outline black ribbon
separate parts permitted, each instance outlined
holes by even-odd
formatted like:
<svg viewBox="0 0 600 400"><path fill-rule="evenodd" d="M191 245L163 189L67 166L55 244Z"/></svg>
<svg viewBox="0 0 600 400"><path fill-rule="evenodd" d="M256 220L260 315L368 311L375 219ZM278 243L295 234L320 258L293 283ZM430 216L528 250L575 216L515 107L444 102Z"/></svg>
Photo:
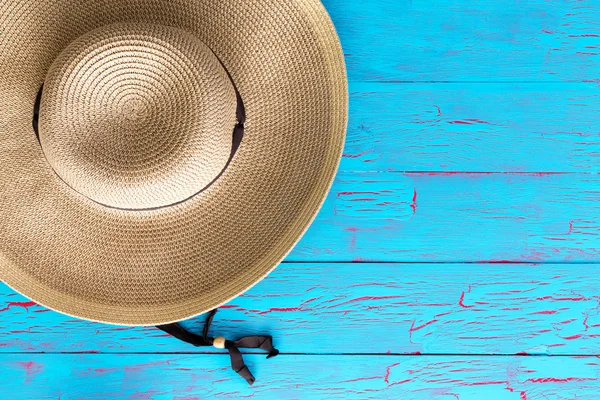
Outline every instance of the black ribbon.
<svg viewBox="0 0 600 400"><path fill-rule="evenodd" d="M235 341L225 340L225 348L229 351L232 369L240 375L251 385L255 382L255 378L244 363L242 355L239 348L259 348L268 352L267 359L278 355L279 351L273 347L272 336L246 336ZM197 347L213 346L215 338L208 336L209 329L217 309L214 309L208 315L204 327L202 336L190 332L186 330L178 323L156 326L161 330L173 336L178 339L191 344Z"/></svg>
<svg viewBox="0 0 600 400"><path fill-rule="evenodd" d="M212 186L225 172L231 163L241 144L245 133L245 126L246 116L245 107L241 95L225 65L221 62L222 65L230 80L235 92L237 102L236 113L237 124L234 126L230 156L225 165L216 177L201 190L197 193L193 194L192 197ZM32 125L33 129L38 141L41 145L39 128L40 110L44 87L43 83L38 92L34 105ZM190 198L167 206L163 206L151 208L147 208L146 210L150 210L159 209L165 207L169 207L187 200ZM97 203L105 207L119 209L119 207L115 207L100 203ZM96 201L88 197L89 200L96 202ZM57 174L58 177L62 180L61 176Z"/></svg>

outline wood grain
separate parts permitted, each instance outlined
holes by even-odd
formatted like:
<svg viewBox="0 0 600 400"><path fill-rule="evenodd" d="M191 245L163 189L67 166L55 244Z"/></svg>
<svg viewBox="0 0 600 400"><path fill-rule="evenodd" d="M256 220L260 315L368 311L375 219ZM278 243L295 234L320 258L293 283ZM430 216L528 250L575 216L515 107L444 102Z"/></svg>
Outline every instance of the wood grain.
<svg viewBox="0 0 600 400"><path fill-rule="evenodd" d="M369 1L323 0L340 34L346 56L350 81L460 81L464 82L517 81L553 82L562 81L594 81L598 79L600 47L600 17L598 1L555 1L531 0L526 2L493 0L483 1L461 0L385 0Z"/></svg>
<svg viewBox="0 0 600 400"><path fill-rule="evenodd" d="M215 398L234 399L250 397L254 399L412 399L416 400L477 399L539 400L546 399L598 399L598 357L480 357L458 356L439 357L427 356L324 356L284 355L269 360L257 355L246 355L245 359L258 380L251 388L228 367L228 356L188 355L23 355L5 355L0 363L4 377L0 382L0 389L5 394L19 386L16 396L25 399L102 399L116 397L123 399L194 399Z"/></svg>
<svg viewBox="0 0 600 400"><path fill-rule="evenodd" d="M553 264L543 265L498 263L478 264L319 264L284 264L248 292L222 308L215 319L212 334L235 338L249 334L271 334L281 352L321 354L337 353L448 354L600 354L600 269L598 264ZM3 286L0 297L6 300L0 304L0 352L96 352L119 353L146 352L215 352L213 348L196 348L167 336L154 328L131 328L111 326L74 319L32 304L25 298L11 294L11 290ZM183 323L194 332L202 332L204 316Z"/></svg>
<svg viewBox="0 0 600 400"><path fill-rule="evenodd" d="M512 83L477 84L469 83L411 84L350 83L350 118L346 146L340 169L346 172L389 171L536 172L600 172L600 86L595 83L564 84Z"/></svg>
<svg viewBox="0 0 600 400"><path fill-rule="evenodd" d="M545 262L597 261L600 253L598 238L600 233L600 174L527 173L521 174L461 173L428 172L403 174L393 173L340 173L326 202L315 223L288 257L287 261L336 261L453 262L499 260Z"/></svg>

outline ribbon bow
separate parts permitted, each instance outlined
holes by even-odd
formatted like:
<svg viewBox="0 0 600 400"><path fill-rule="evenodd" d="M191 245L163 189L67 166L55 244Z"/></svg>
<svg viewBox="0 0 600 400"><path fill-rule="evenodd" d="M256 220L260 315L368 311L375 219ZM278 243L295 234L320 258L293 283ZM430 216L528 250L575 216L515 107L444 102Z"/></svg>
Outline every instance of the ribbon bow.
<svg viewBox="0 0 600 400"><path fill-rule="evenodd" d="M221 337L215 338L208 336L209 329L217 309L214 309L208 315L204 327L202 336L189 332L177 323L162 325L156 327L182 341L192 344L197 347L213 346L221 349L225 348L229 351L232 369L240 375L251 385L255 382L255 378L244 363L242 355L239 348L259 348L268 352L267 359L278 355L279 351L273 347L271 336L251 336L243 337L235 341L231 341Z"/></svg>

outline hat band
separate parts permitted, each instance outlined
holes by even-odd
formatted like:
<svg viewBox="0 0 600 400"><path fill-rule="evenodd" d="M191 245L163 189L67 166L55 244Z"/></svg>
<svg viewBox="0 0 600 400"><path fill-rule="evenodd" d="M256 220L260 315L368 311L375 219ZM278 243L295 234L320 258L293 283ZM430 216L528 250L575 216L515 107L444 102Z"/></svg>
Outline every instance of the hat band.
<svg viewBox="0 0 600 400"><path fill-rule="evenodd" d="M187 198L178 202L164 206L139 209L133 211L140 211L160 209L180 204L201 193L207 189L217 181L223 174L227 170L241 143L245 132L245 108L240 94L230 74L223 64L223 67L227 73L235 91L237 101L236 116L238 121L233 130L231 153L228 160L223 168L209 184L199 191ZM32 123L35 134L39 144L41 145L39 130L40 106L43 93L43 89L44 85L42 84L38 93L34 106L33 119ZM90 200L105 207L132 211L131 209L107 205L99 202L82 193L67 183L59 174L54 171L56 176L75 191Z"/></svg>

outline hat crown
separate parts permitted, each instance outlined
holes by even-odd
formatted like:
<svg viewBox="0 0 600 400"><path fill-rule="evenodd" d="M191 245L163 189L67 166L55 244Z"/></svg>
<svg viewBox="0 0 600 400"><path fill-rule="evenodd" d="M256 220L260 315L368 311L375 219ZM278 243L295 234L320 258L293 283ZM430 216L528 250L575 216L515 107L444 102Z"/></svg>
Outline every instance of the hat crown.
<svg viewBox="0 0 600 400"><path fill-rule="evenodd" d="M131 23L106 26L88 33L75 40L56 58L45 79L39 114L39 138L46 158L60 178L79 193L98 203L111 207L127 209L146 209L168 206L185 200L209 186L224 169L231 155L233 130L236 123L237 100L234 86L220 61L206 45L189 33L168 26Z"/></svg>

